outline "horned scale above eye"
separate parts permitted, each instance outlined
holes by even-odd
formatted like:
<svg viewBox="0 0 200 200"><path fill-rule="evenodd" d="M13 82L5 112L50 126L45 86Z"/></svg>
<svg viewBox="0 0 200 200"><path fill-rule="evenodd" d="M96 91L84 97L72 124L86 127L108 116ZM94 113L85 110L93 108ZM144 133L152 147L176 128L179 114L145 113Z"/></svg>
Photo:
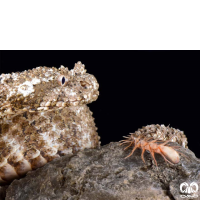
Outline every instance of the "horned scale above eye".
<svg viewBox="0 0 200 200"><path fill-rule="evenodd" d="M75 64L74 69L69 70L63 66L58 69L54 67L38 67L31 70L9 74L4 74L0 75L0 183L5 183L24 175L30 170L38 168L55 158L70 153L74 153L85 148L94 148L100 145L99 138L92 114L92 113L86 105L97 99L99 94L98 89L99 85L96 79L93 75L86 73L85 66L80 62Z"/></svg>

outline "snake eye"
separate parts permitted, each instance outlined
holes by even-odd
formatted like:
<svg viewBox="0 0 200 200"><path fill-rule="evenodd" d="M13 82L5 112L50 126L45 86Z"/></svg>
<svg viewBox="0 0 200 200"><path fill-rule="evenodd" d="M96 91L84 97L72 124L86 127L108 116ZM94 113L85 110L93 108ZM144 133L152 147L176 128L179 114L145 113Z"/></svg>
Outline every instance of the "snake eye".
<svg viewBox="0 0 200 200"><path fill-rule="evenodd" d="M68 79L66 76L61 75L58 77L58 81L59 85L64 86L66 86L69 80Z"/></svg>

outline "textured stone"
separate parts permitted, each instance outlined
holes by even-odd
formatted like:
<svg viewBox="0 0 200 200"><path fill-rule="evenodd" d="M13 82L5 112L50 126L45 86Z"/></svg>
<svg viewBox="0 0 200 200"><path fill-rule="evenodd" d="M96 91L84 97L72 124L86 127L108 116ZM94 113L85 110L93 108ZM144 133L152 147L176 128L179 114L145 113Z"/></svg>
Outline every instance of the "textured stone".
<svg viewBox="0 0 200 200"><path fill-rule="evenodd" d="M147 163L143 163L141 156L141 150L137 149L131 157L124 159L125 156L131 152L131 149L124 151L122 146L121 146L116 142L104 146L99 149L86 149L74 155L63 156L52 161L37 170L28 172L27 176L20 180L14 180L7 190L6 200L22 200L27 199L31 200L36 199L44 200L51 199L62 200L60 199L77 200L132 200L137 199L156 200L162 200L181 199L179 189L181 183L186 182L189 184L195 181L200 187L200 160L196 158L194 154L188 149L181 147L180 151L185 154L188 158L182 157L178 164L173 165L167 164L160 155L156 154L156 159L158 163L158 167L156 167L154 162L147 151L144 156ZM196 194L200 196L200 191Z"/></svg>

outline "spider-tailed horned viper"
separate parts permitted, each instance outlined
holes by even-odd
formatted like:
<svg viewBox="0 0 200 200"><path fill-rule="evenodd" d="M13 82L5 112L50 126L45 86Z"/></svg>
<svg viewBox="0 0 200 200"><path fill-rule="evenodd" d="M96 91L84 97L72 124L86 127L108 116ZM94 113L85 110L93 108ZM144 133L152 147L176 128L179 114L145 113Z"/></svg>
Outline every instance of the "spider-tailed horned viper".
<svg viewBox="0 0 200 200"><path fill-rule="evenodd" d="M99 94L98 90L99 86L96 79L93 75L86 73L85 66L80 62L75 64L74 69L70 70L63 66L59 68L38 67L31 70L9 74L4 74L0 75L0 185L9 182L24 175L29 171L42 166L53 159L69 153L74 153L85 148L94 148L100 146L99 137L97 133L92 113L86 105L97 99Z"/></svg>

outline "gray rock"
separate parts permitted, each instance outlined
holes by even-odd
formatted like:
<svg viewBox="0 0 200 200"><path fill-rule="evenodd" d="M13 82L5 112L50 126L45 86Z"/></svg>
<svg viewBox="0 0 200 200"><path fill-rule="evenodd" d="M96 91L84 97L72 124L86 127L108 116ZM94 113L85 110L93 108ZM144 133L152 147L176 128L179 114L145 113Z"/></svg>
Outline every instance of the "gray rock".
<svg viewBox="0 0 200 200"><path fill-rule="evenodd" d="M53 199L58 200L64 199L71 200L129 200L140 199L153 200L157 199L161 200L182 199L180 191L180 184L184 182L188 184L195 182L200 186L200 160L196 158L194 154L188 149L182 148L181 150L189 159L181 156L181 161L175 165L171 165L165 162L161 156L156 154L156 159L158 163L158 167L157 168L149 153L146 152L144 156L147 163L143 163L141 156L141 150L137 149L131 157L124 159L131 151L131 149L124 151L122 147L116 142L104 146L99 149L87 149L75 155L71 155L58 158L47 164L45 166L34 171L28 172L27 176L19 180L14 180L8 188L6 194L6 200L49 200ZM200 188L196 195L200 197Z"/></svg>

